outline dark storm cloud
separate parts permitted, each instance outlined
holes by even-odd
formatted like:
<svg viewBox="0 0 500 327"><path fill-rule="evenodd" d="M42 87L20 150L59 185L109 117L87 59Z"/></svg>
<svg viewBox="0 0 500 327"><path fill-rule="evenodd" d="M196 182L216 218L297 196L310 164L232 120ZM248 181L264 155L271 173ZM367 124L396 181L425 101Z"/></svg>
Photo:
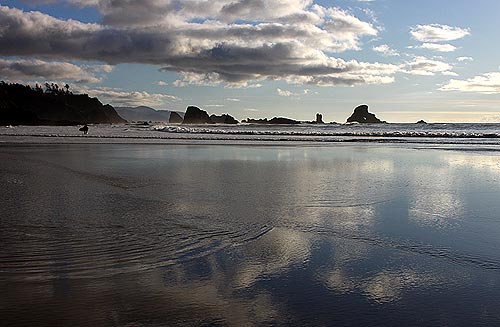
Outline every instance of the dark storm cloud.
<svg viewBox="0 0 500 327"><path fill-rule="evenodd" d="M95 6L104 17L101 24L84 23L74 20L61 20L39 12L26 12L0 5L0 55L63 60L101 61L109 64L128 63L140 63L158 65L164 70L180 73L185 84L198 83L244 85L251 81L280 79L290 82L303 82L324 85L350 85L366 83L387 83L393 80L392 75L400 68L396 65L350 61L330 57L327 53L359 48L359 38L365 35L376 35L377 31L369 24L338 8L325 8L304 0L281 1L277 0L267 1L263 7L252 1L210 1L192 0L188 1L152 0L138 2L134 1L88 0L78 4ZM255 23L236 23L233 17L253 18ZM300 24L295 23L296 17L308 17Z"/></svg>

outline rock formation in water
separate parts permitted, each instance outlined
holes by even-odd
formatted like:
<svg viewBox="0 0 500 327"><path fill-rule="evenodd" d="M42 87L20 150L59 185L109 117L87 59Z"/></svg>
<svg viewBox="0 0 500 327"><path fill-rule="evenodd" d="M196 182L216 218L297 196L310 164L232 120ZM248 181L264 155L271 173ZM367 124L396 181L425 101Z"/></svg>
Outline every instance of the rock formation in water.
<svg viewBox="0 0 500 327"><path fill-rule="evenodd" d="M130 122L145 122L143 121L152 122L169 122L171 111L167 110L157 110L153 108L145 106L140 106L136 107L115 107L115 109L120 116Z"/></svg>
<svg viewBox="0 0 500 327"><path fill-rule="evenodd" d="M354 122L363 123L383 123L385 122L377 118L374 114L369 112L368 110L368 106L366 105L361 105L355 108L353 113L347 120L348 123Z"/></svg>
<svg viewBox="0 0 500 327"><path fill-rule="evenodd" d="M184 117L182 124L209 124L213 123L210 118L207 112L197 107L193 106L188 106L185 114Z"/></svg>
<svg viewBox="0 0 500 327"><path fill-rule="evenodd" d="M12 83L7 83L2 81L0 84L0 124L5 125L80 125L92 123L95 124L126 123L126 120L119 116L115 110L111 105L104 105L96 98L89 97L87 94L73 94L69 89L69 84L64 87L60 87L56 84L46 84L45 90L38 86L32 87L28 85L24 85Z"/></svg>
<svg viewBox="0 0 500 327"><path fill-rule="evenodd" d="M300 124L300 122L292 119L281 117L275 117L268 121L269 124Z"/></svg>
<svg viewBox="0 0 500 327"><path fill-rule="evenodd" d="M427 122L423 120L420 120L415 123L417 124L427 124Z"/></svg>
<svg viewBox="0 0 500 327"><path fill-rule="evenodd" d="M315 120L309 121L301 121L301 123L310 124L325 124L322 118L323 118L322 114L317 112Z"/></svg>
<svg viewBox="0 0 500 327"><path fill-rule="evenodd" d="M299 124L302 122L291 119L282 117L273 117L272 119L268 120L267 118L259 119L255 119L247 118L247 119L242 122L244 122L252 124Z"/></svg>
<svg viewBox="0 0 500 327"><path fill-rule="evenodd" d="M210 117L210 118L213 123L220 124L238 124L238 122L235 118L228 114L223 114L219 116L212 114Z"/></svg>
<svg viewBox="0 0 500 327"><path fill-rule="evenodd" d="M247 119L242 121L242 122L252 124L268 124L269 122L267 118L259 119L247 118Z"/></svg>
<svg viewBox="0 0 500 327"><path fill-rule="evenodd" d="M183 118L176 112L171 112L169 118L169 123L173 123L178 124L176 123L181 123L183 122Z"/></svg>

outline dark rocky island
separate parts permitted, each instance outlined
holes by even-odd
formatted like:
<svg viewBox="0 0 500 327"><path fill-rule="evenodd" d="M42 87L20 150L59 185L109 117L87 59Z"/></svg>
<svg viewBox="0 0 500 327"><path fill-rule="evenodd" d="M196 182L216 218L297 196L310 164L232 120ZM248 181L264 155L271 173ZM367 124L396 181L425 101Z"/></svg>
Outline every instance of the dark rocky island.
<svg viewBox="0 0 500 327"><path fill-rule="evenodd" d="M167 122L172 123L179 124L183 122L183 118L181 117L179 113L175 112L171 112L169 117L169 121Z"/></svg>
<svg viewBox="0 0 500 327"><path fill-rule="evenodd" d="M269 123L267 118L261 119L257 119L247 118L246 120L242 120L243 123L256 124L267 124Z"/></svg>
<svg viewBox="0 0 500 327"><path fill-rule="evenodd" d="M212 122L207 112L197 107L193 106L188 106L186 110L182 124L211 124Z"/></svg>
<svg viewBox="0 0 500 327"><path fill-rule="evenodd" d="M321 113L317 113L316 115L316 119L312 121L303 121L300 123L313 124L325 124L323 120L323 117Z"/></svg>
<svg viewBox="0 0 500 327"><path fill-rule="evenodd" d="M28 85L14 84L7 83L2 81L0 84L0 125L73 125L94 123L97 124L126 123L126 120L119 116L115 110L111 105L104 105L96 98L89 97L87 94L74 94L69 91L69 84L64 87L60 87L56 84L45 84L45 90L38 86L32 87Z"/></svg>
<svg viewBox="0 0 500 327"><path fill-rule="evenodd" d="M300 121L297 121L292 119L281 117L273 117L272 119L268 120L267 118L261 119L255 119L247 118L247 119L242 122L245 122L251 124L291 124L289 125L296 124L300 124Z"/></svg>
<svg viewBox="0 0 500 327"><path fill-rule="evenodd" d="M223 114L219 116L212 114L210 117L212 123L219 124L238 124L238 122L235 118L228 114Z"/></svg>
<svg viewBox="0 0 500 327"><path fill-rule="evenodd" d="M296 124L300 124L300 122L292 119L281 117L275 117L268 121L269 124L292 124L290 125Z"/></svg>
<svg viewBox="0 0 500 327"><path fill-rule="evenodd" d="M171 111L167 110L157 110L153 108L145 106L140 106L136 107L115 107L115 109L120 116L130 122L169 122L171 114ZM182 117L181 120L182 123Z"/></svg>
<svg viewBox="0 0 500 327"><path fill-rule="evenodd" d="M382 121L375 116L374 114L369 112L368 110L368 106L366 105L361 105L357 107L354 110L353 114L347 119L347 123L357 122L360 123L385 123L385 121Z"/></svg>
<svg viewBox="0 0 500 327"><path fill-rule="evenodd" d="M206 111L194 106L189 106L186 111L182 124L238 124L238 122L235 118L228 114L223 114L219 116L212 114L210 117Z"/></svg>
<svg viewBox="0 0 500 327"><path fill-rule="evenodd" d="M423 120L420 120L415 123L417 124L427 124L427 122Z"/></svg>

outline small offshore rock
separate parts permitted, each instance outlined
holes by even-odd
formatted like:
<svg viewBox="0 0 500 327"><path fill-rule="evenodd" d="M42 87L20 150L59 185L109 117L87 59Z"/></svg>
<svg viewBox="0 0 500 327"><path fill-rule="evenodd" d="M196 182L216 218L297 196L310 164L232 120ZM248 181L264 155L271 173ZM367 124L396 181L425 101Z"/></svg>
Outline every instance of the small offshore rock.
<svg viewBox="0 0 500 327"><path fill-rule="evenodd" d="M385 122L377 118L374 114L369 112L368 109L368 105L361 105L355 108L353 113L347 120L348 123L358 122L359 123L383 123Z"/></svg>

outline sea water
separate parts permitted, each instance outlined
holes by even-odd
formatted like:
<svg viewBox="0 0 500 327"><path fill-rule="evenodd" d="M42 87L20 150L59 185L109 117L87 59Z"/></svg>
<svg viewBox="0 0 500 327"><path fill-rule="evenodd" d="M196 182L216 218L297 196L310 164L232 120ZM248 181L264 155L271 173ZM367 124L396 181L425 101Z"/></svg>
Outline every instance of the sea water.
<svg viewBox="0 0 500 327"><path fill-rule="evenodd" d="M86 139L105 138L125 139L137 141L144 140L157 141L170 140L254 141L289 142L352 142L401 143L500 145L500 123L436 124L313 124L287 125L251 125L247 124L231 125L186 125L157 123L149 125L101 125L91 126L89 135L85 135ZM65 137L83 137L82 133L75 126L62 126L58 127L50 126L18 126L14 127L0 127L0 136Z"/></svg>

